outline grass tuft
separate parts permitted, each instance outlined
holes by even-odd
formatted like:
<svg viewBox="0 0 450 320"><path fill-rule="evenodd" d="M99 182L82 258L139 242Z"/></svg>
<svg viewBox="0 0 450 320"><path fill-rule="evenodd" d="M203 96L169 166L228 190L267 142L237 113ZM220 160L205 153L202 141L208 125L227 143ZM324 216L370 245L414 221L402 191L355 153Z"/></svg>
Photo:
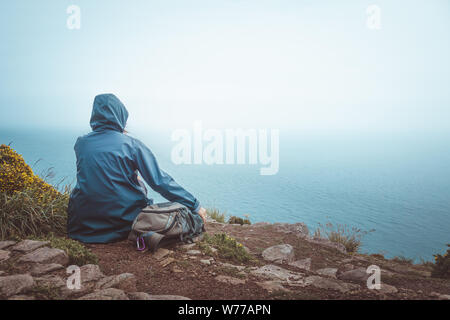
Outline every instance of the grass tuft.
<svg viewBox="0 0 450 320"><path fill-rule="evenodd" d="M214 247L218 250L217 253L221 258L232 260L237 262L244 263L252 262L255 260L253 256L246 251L243 245L235 240L234 238L230 237L225 233L218 234L211 235L205 234L203 239L198 243L199 249L203 250L210 245Z"/></svg>
<svg viewBox="0 0 450 320"><path fill-rule="evenodd" d="M332 223L328 222L325 226L319 223L319 226L314 233L314 237L322 238L326 238L332 242L339 243L345 247L347 252L352 253L358 252L362 244L362 238L369 233L376 230L364 231L355 227L351 227L351 228L346 225L338 224L335 227Z"/></svg>
<svg viewBox="0 0 450 320"><path fill-rule="evenodd" d="M223 223L225 223L225 213L220 213L220 211L218 209L214 208L209 208L211 209L207 209L207 215L211 218L218 222Z"/></svg>
<svg viewBox="0 0 450 320"><path fill-rule="evenodd" d="M36 240L49 241L51 247L60 249L65 251L69 257L69 263L73 265L82 266L86 264L98 264L98 257L93 253L86 246L79 242L75 240L63 237L58 237L53 234L44 237L36 238Z"/></svg>

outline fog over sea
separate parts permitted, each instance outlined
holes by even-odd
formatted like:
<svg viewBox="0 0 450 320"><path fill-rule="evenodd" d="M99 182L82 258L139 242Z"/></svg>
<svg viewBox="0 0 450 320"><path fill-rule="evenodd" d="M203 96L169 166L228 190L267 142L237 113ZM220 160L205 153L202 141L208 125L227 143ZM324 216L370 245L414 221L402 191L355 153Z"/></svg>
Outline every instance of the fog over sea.
<svg viewBox="0 0 450 320"><path fill-rule="evenodd" d="M214 207L230 215L243 216L247 214L252 222L305 222L312 233L319 223L339 223L365 230L376 229L363 238L362 253L384 253L387 257L402 256L414 259L418 263L420 259L431 260L433 254L444 252L450 240L450 158L449 135L432 134L364 135L334 135L324 136L296 134L280 130L280 155L279 173L271 176L259 175L260 165L174 165L170 159L171 150L175 143L171 141L170 132L131 132L131 134L146 143L155 154L161 167L169 173L183 186L197 197L205 207ZM73 146L78 136L89 131L76 130L0 129L0 143L9 144L23 156L36 172L42 174L50 167L54 174L49 182L74 185L76 180L76 167ZM157 201L164 201L159 195L149 190L149 196Z"/></svg>

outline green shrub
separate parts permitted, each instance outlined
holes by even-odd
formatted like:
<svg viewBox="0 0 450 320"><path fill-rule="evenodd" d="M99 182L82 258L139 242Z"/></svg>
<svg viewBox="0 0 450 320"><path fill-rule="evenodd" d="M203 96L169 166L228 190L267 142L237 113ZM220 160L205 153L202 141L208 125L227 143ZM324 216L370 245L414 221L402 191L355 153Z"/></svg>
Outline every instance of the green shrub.
<svg viewBox="0 0 450 320"><path fill-rule="evenodd" d="M320 238L326 238L332 242L339 243L345 247L347 252L352 253L358 252L362 244L361 240L365 235L376 230L364 231L355 227L350 228L346 225L338 224L335 226L329 222L324 226L319 223L319 227L315 230L314 236Z"/></svg>
<svg viewBox="0 0 450 320"><path fill-rule="evenodd" d="M69 190L63 193L59 193L55 196L51 193L48 198L46 193L41 193L41 201L36 201L35 197L36 193L33 188L29 188L9 194L5 192L0 192L0 240L19 238L23 238L31 236L43 236L52 232L58 235L62 235L66 234L67 214L66 212L69 198Z"/></svg>
<svg viewBox="0 0 450 320"><path fill-rule="evenodd" d="M17 238L18 239L30 236L41 236L46 235L52 232L59 235L65 234L66 230L67 213L66 213L69 197L69 189L67 186L64 192L60 192L55 188L33 173L30 167L25 162L22 156L16 152L9 146L2 145L0 147L0 240Z"/></svg>
<svg viewBox="0 0 450 320"><path fill-rule="evenodd" d="M98 257L87 248L81 243L75 240L63 237L57 237L52 234L45 237L38 238L38 240L49 241L51 247L60 249L65 251L69 257L69 264L81 266L87 264L98 264Z"/></svg>
<svg viewBox="0 0 450 320"><path fill-rule="evenodd" d="M438 254L434 255L435 262L433 266L432 272L432 276L434 277L441 278L450 279L450 244L448 244L449 249L447 249L447 252L443 255Z"/></svg>
<svg viewBox="0 0 450 320"><path fill-rule="evenodd" d="M215 234L211 236L207 234L204 234L203 240L198 243L199 247L203 250L210 245L216 248L218 255L222 258L231 260L236 261L242 263L251 262L255 260L245 249L243 245L235 240L234 238L230 237L225 233L221 233L219 234Z"/></svg>
<svg viewBox="0 0 450 320"><path fill-rule="evenodd" d="M213 208L211 209L207 209L207 214L208 216L216 221L221 223L225 223L225 215L224 213L220 213L218 209Z"/></svg>
<svg viewBox="0 0 450 320"><path fill-rule="evenodd" d="M248 224L250 225L251 223L249 219L244 219L239 217L233 216L231 216L228 221L229 224L238 224L242 225L244 224Z"/></svg>

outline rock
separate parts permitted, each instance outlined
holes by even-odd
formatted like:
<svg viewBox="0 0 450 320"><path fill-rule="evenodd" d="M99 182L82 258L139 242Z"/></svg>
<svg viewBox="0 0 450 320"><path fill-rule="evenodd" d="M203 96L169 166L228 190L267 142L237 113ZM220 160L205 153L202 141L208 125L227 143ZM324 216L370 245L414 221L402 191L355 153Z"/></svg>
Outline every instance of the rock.
<svg viewBox="0 0 450 320"><path fill-rule="evenodd" d="M172 253L172 251L164 248L159 248L153 255L153 256L156 260L160 260L166 256Z"/></svg>
<svg viewBox="0 0 450 320"><path fill-rule="evenodd" d="M0 276L4 275L6 273L4 271L0 271Z"/></svg>
<svg viewBox="0 0 450 320"><path fill-rule="evenodd" d="M41 263L45 264L54 263L63 265L67 265L69 261L68 255L63 250L54 248L43 247L29 253L21 257L18 261L23 262L37 263Z"/></svg>
<svg viewBox="0 0 450 320"><path fill-rule="evenodd" d="M310 270L311 266L311 258L306 258L304 259L303 259L295 261L289 263L289 265L295 267L299 269L308 270Z"/></svg>
<svg viewBox="0 0 450 320"><path fill-rule="evenodd" d="M13 296L7 299L10 300L19 300L23 301L28 300L34 300L36 299L32 296L22 295L17 295Z"/></svg>
<svg viewBox="0 0 450 320"><path fill-rule="evenodd" d="M316 237L312 238L306 237L305 239L309 242L317 244L331 248L333 248L343 253L347 253L346 249L344 245L340 243L333 242L327 239Z"/></svg>
<svg viewBox="0 0 450 320"><path fill-rule="evenodd" d="M270 280L269 281L259 282L255 283L259 286L266 290L270 293L276 291L280 291L288 292L292 291L282 286L282 284L276 281Z"/></svg>
<svg viewBox="0 0 450 320"><path fill-rule="evenodd" d="M186 244L179 246L180 248L185 250L189 250L195 247L196 245L196 243L189 243L191 244Z"/></svg>
<svg viewBox="0 0 450 320"><path fill-rule="evenodd" d="M194 243L198 242L203 240L204 236L204 234L201 234L197 236L192 239Z"/></svg>
<svg viewBox="0 0 450 320"><path fill-rule="evenodd" d="M301 238L305 238L309 236L309 231L307 227L304 223L296 223L292 224L286 223L274 223L273 225L275 229L276 230L280 232L295 234L296 236Z"/></svg>
<svg viewBox="0 0 450 320"><path fill-rule="evenodd" d="M214 254L218 252L218 249L214 248L215 247L210 247L210 251L211 249L212 253L214 253Z"/></svg>
<svg viewBox="0 0 450 320"><path fill-rule="evenodd" d="M322 268L324 269L320 269L316 270L316 273L334 278L336 278L336 274L338 270L337 268Z"/></svg>
<svg viewBox="0 0 450 320"><path fill-rule="evenodd" d="M435 292L431 292L429 295L429 296L442 300L450 300L450 295L446 294L443 294Z"/></svg>
<svg viewBox="0 0 450 320"><path fill-rule="evenodd" d="M151 297L151 295L144 292L131 292L133 293L128 293L128 296L130 300L152 300Z"/></svg>
<svg viewBox="0 0 450 320"><path fill-rule="evenodd" d="M118 275L105 277L96 283L95 289L102 289L115 288L120 289L126 291L130 291L134 292L136 289L137 280L134 274L128 273L123 273Z"/></svg>
<svg viewBox="0 0 450 320"><path fill-rule="evenodd" d="M14 241L0 241L0 250L5 249L17 243Z"/></svg>
<svg viewBox="0 0 450 320"><path fill-rule="evenodd" d="M211 265L211 261L209 260L203 259L199 261L201 262L200 263L207 265Z"/></svg>
<svg viewBox="0 0 450 320"><path fill-rule="evenodd" d="M346 293L350 291L355 290L360 288L359 285L352 284L337 280L333 279L325 278L318 276L310 276L306 278L304 282L307 286L311 285L315 287L320 289L335 290L339 291L342 293Z"/></svg>
<svg viewBox="0 0 450 320"><path fill-rule="evenodd" d="M18 251L24 253L32 251L47 245L49 245L49 241L42 241L28 240L24 240L20 242L13 247L12 248L13 251Z"/></svg>
<svg viewBox="0 0 450 320"><path fill-rule="evenodd" d="M80 268L81 282L83 283L87 283L92 281L96 281L106 276L100 271L100 269L98 265L90 264L88 264L81 267Z"/></svg>
<svg viewBox="0 0 450 320"><path fill-rule="evenodd" d="M246 281L241 279L236 278L229 276L221 275L219 275L215 277L216 280L220 282L234 285L245 284Z"/></svg>
<svg viewBox="0 0 450 320"><path fill-rule="evenodd" d="M0 250L0 262L5 261L8 259L9 259L10 255L10 252L5 250Z"/></svg>
<svg viewBox="0 0 450 320"><path fill-rule="evenodd" d="M341 271L344 272L349 271L354 269L354 265L349 263L347 263L341 266Z"/></svg>
<svg viewBox="0 0 450 320"><path fill-rule="evenodd" d="M267 280L269 281L260 282L256 282L257 285L266 290L270 293L276 291L290 292L292 291L284 287L280 281L274 280Z"/></svg>
<svg viewBox="0 0 450 320"><path fill-rule="evenodd" d="M114 288L108 288L106 289L100 290L94 291L94 292L81 297L77 300L129 300L129 299L123 290L118 289Z"/></svg>
<svg viewBox="0 0 450 320"><path fill-rule="evenodd" d="M35 285L35 281L30 275L26 274L19 275L15 275L0 277L0 296L10 297L21 293L26 291L30 289Z"/></svg>
<svg viewBox="0 0 450 320"><path fill-rule="evenodd" d="M226 263L218 262L220 265L226 268L232 268L236 269L240 271L244 270L247 267L243 266L233 265L234 264Z"/></svg>
<svg viewBox="0 0 450 320"><path fill-rule="evenodd" d="M382 294L393 294L398 292L398 289L394 286L382 283L380 285L380 289L373 289Z"/></svg>
<svg viewBox="0 0 450 320"><path fill-rule="evenodd" d="M291 285L303 285L304 274L290 271L275 265L266 265L251 271L252 275L260 276L274 280L280 280L288 283Z"/></svg>
<svg viewBox="0 0 450 320"><path fill-rule="evenodd" d="M66 287L66 281L60 277L55 275L43 275L45 276L35 278L36 283L41 286L49 287L54 288L61 288Z"/></svg>
<svg viewBox="0 0 450 320"><path fill-rule="evenodd" d="M200 255L201 253L201 251L199 250L188 250L186 253L189 255Z"/></svg>
<svg viewBox="0 0 450 320"><path fill-rule="evenodd" d="M53 263L47 264L43 264L37 263L39 264L35 264L31 270L31 275L35 276L39 276L45 274L58 270L65 268L60 264Z"/></svg>
<svg viewBox="0 0 450 320"><path fill-rule="evenodd" d="M161 266L164 267L165 267L175 261L175 259L171 257L169 257L160 262Z"/></svg>
<svg viewBox="0 0 450 320"><path fill-rule="evenodd" d="M171 272L178 273L183 273L184 271L176 266L173 266L171 270L173 271Z"/></svg>
<svg viewBox="0 0 450 320"><path fill-rule="evenodd" d="M192 299L183 296L173 295L150 295L150 298L147 300L190 300Z"/></svg>
<svg viewBox="0 0 450 320"><path fill-rule="evenodd" d="M349 271L343 272L345 273L340 274L339 278L343 280L353 281L358 282L363 282L365 283L370 275L367 273L365 268L358 268Z"/></svg>
<svg viewBox="0 0 450 320"><path fill-rule="evenodd" d="M288 262L292 262L294 259L294 250L292 246L288 244L280 244L282 245L277 245L270 247L266 249L262 252L262 256L266 261L278 263Z"/></svg>

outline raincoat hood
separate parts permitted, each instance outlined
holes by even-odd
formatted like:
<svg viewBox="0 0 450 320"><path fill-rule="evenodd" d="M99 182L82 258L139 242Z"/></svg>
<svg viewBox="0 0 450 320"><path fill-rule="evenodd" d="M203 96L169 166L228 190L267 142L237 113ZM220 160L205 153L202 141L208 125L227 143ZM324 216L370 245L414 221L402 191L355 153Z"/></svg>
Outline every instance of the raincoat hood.
<svg viewBox="0 0 450 320"><path fill-rule="evenodd" d="M102 94L96 96L93 104L93 108L90 121L90 125L93 131L112 130L123 132L128 118L128 112L123 104L115 95L111 94Z"/></svg>

